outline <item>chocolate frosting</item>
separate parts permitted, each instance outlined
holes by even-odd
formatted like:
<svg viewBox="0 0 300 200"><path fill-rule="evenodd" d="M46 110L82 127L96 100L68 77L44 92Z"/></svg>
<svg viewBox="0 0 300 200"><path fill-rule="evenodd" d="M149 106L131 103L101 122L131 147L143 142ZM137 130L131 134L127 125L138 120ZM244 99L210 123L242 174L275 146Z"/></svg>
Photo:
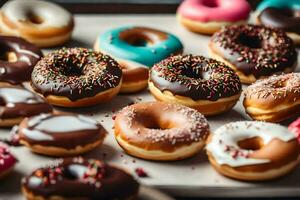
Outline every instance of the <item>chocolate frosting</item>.
<svg viewBox="0 0 300 200"><path fill-rule="evenodd" d="M215 33L212 37L210 47L213 52L217 52L226 60L231 63L240 71L247 75L253 74L257 78L264 76L268 76L277 72L283 71L287 68L293 67L297 61L297 54L292 40L282 31L278 29L263 27L265 26L251 25L235 25L223 28L221 31Z"/></svg>
<svg viewBox="0 0 300 200"><path fill-rule="evenodd" d="M35 115L42 113L47 113L52 112L52 107L39 96L27 90L22 88L4 87L0 89L0 119L2 120L23 117L27 117Z"/></svg>
<svg viewBox="0 0 300 200"><path fill-rule="evenodd" d="M32 44L19 37L5 36L0 36L0 55L5 58L9 52L14 53L16 57L16 61L10 62L5 59L0 60L0 81L7 82L14 84L19 84L25 81L29 81L31 77L31 73L35 64L39 61L42 56L42 53L39 48Z"/></svg>
<svg viewBox="0 0 300 200"><path fill-rule="evenodd" d="M239 78L234 71L224 64L215 60L203 57L204 56L182 55L170 57L160 62L153 67L150 72L150 80L159 90L163 91L168 90L174 94L191 98L194 100L208 100L215 101L221 98L228 97L241 93L241 83Z"/></svg>
<svg viewBox="0 0 300 200"><path fill-rule="evenodd" d="M272 27L282 29L287 32L291 32L295 33L300 34L300 10L285 9L271 8L272 7L264 9L260 14L259 13L258 19L261 24Z"/></svg>
<svg viewBox="0 0 300 200"><path fill-rule="evenodd" d="M82 115L62 114L44 114L32 117L22 122L19 127L19 131L20 141L25 141L32 145L36 145L61 147L67 149L73 149L77 147L89 144L94 143L104 138L107 132L102 126L102 125L95 120Z"/></svg>
<svg viewBox="0 0 300 200"><path fill-rule="evenodd" d="M68 98L73 101L94 96L99 93L118 86L121 80L122 72L118 63L110 57L99 52L94 52L84 48L72 48L68 49L64 48L49 54L39 61L32 72L32 86L37 92L41 93L45 96L52 95L69 97Z"/></svg>
<svg viewBox="0 0 300 200"><path fill-rule="evenodd" d="M101 161L92 159L85 159L76 157L74 158L66 159L61 163L56 166L41 168L36 170L30 175L24 178L22 182L22 185L27 191L37 195L45 197L56 196L61 196L65 198L75 198L95 200L104 200L125 199L133 196L138 193L139 184L135 181L133 177L122 170L106 164Z"/></svg>

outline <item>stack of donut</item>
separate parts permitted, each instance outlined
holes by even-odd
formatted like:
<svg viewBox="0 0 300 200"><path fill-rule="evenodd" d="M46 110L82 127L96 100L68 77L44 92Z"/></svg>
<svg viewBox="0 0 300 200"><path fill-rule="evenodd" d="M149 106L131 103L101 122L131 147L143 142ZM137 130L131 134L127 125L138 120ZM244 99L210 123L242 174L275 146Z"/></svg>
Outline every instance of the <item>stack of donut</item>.
<svg viewBox="0 0 300 200"><path fill-rule="evenodd" d="M137 93L149 87L149 92L157 101L135 103L122 108L114 118L114 136L117 142L126 153L137 158L154 161L172 161L185 159L193 156L205 149L210 163L222 175L235 179L247 181L262 181L278 178L292 171L299 163L300 120L296 120L288 128L277 123L300 115L300 73L293 72L297 65L297 53L294 44L299 42L299 1L265 0L258 8L256 17L259 25L245 24L250 12L250 7L246 0L186 0L178 7L177 16L180 22L191 31L206 34L213 34L209 42L210 58L199 55L183 54L183 44L175 35L159 30L142 26L124 26L106 31L99 35L94 44L94 50L78 47L57 49L44 56L38 47L50 47L60 45L70 39L74 25L72 14L55 4L39 0L12 0L4 3L0 13L0 31L6 35L0 36L0 127L11 127L15 141L7 141L5 143L23 145L36 154L53 157L70 157L55 165L36 169L22 180L22 191L27 199L119 199L134 200L138 194L139 184L133 177L123 170L97 159L86 159L78 156L101 147L109 130L95 119L78 113L78 108L94 106L101 103L107 103L92 109L104 111L105 107L116 104L115 97L120 93ZM233 109L240 99L246 112L253 121L241 121L228 123L216 129L210 129L209 121L226 115L220 115ZM0 142L0 178L8 173L18 161L9 151L9 147ZM68 108L69 112L61 111L59 107ZM251 85L243 87L242 83Z"/></svg>

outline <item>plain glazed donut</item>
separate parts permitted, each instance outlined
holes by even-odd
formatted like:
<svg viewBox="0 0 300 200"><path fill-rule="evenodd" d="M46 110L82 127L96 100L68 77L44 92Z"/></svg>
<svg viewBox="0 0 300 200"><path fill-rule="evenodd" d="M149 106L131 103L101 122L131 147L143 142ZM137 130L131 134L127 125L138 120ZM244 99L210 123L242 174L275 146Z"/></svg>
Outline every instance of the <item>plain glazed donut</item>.
<svg viewBox="0 0 300 200"><path fill-rule="evenodd" d="M65 107L80 107L89 106L109 101L111 99L118 93L121 87L122 79L122 72L118 63L113 59L107 55L83 48L72 48L68 49L64 48L49 54L40 60L34 68L32 74L31 85L35 91L45 96L49 103L55 105Z"/></svg>
<svg viewBox="0 0 300 200"><path fill-rule="evenodd" d="M149 160L159 160L163 161L178 160L192 156L201 150L209 133L209 126L206 120L202 114L193 109L180 105L157 102L148 102L146 103L140 103L125 107L117 115L115 121L115 137L120 146L130 155Z"/></svg>
<svg viewBox="0 0 300 200"><path fill-rule="evenodd" d="M219 128L209 136L207 143L206 148L210 163L220 173L228 177L240 180L251 181L261 181L273 179L283 176L288 173L297 166L299 159L300 148L297 140L294 134L285 127L275 124L265 122L244 121L240 122L235 122L227 124Z"/></svg>
<svg viewBox="0 0 300 200"><path fill-rule="evenodd" d="M121 66L122 72L122 83L120 91L120 93L133 93L138 92L146 88L148 86L149 68L138 63L136 63L132 61L118 60L119 65Z"/></svg>
<svg viewBox="0 0 300 200"><path fill-rule="evenodd" d="M48 113L52 112L52 107L42 98L36 94L30 91L23 88L5 87L0 87L0 127L10 127L18 124L24 119L22 118L28 117L42 113Z"/></svg>
<svg viewBox="0 0 300 200"><path fill-rule="evenodd" d="M18 36L24 38L40 47L50 47L60 45L64 43L70 39L74 25L73 19L72 15L68 11L61 7L53 3L40 0L10 0L3 5L1 9L0 20L0 28L2 33L10 35Z"/></svg>
<svg viewBox="0 0 300 200"><path fill-rule="evenodd" d="M288 127L291 132L295 133L298 139L299 145L300 143L300 116L299 118L289 125L289 127Z"/></svg>
<svg viewBox="0 0 300 200"><path fill-rule="evenodd" d="M0 144L0 179L9 174L9 173L14 167L17 162L17 160L10 152L8 148L5 144L1 143Z"/></svg>
<svg viewBox="0 0 300 200"><path fill-rule="evenodd" d="M196 109L206 116L219 114L228 111L235 105L239 98L241 93L241 83L239 78L234 71L224 64L215 60L203 57L204 56L182 55L170 57L158 63L150 70L149 87L151 93L157 100L166 102L182 104L189 107Z"/></svg>
<svg viewBox="0 0 300 200"><path fill-rule="evenodd" d="M102 144L107 132L102 126L102 125L95 120L82 115L62 114L43 114L24 119L20 124L17 132L20 144L27 146L32 152L50 156L72 156L82 154L92 150L93 149Z"/></svg>
<svg viewBox="0 0 300 200"><path fill-rule="evenodd" d="M0 36L0 53L2 57L0 61L0 85L10 85L8 84L16 85L26 81L30 81L31 75L33 68L43 55L40 49L34 45L28 42L21 38L8 36Z"/></svg>
<svg viewBox="0 0 300 200"><path fill-rule="evenodd" d="M262 24L266 26L283 29L287 34L290 38L292 38L295 44L300 44L300 17L299 19L300 13L300 1L298 0L288 0L284 1L280 0L265 0L258 6L257 11L257 17L256 19L258 24Z"/></svg>
<svg viewBox="0 0 300 200"><path fill-rule="evenodd" d="M139 189L139 184L132 176L123 170L107 164L102 161L93 159L85 159L81 157L75 157L66 159L56 164L34 170L31 174L25 177L22 181L22 191L27 200L67 200L84 199L123 200L136 200Z"/></svg>
<svg viewBox="0 0 300 200"><path fill-rule="evenodd" d="M225 27L220 31L214 34L212 37L209 45L212 57L225 63L237 72L243 83L249 84L254 82L258 79L266 77L274 74L283 72L287 73L293 71L297 64L297 53L293 44L293 41L282 31L278 29L268 28L263 26L253 25L242 25L238 26L234 25L234 26Z"/></svg>
<svg viewBox="0 0 300 200"><path fill-rule="evenodd" d="M223 26L226 26L232 24L237 24L246 23L249 16L251 10L250 6L246 0L184 0L177 10L177 17L181 24L190 30L194 32L202 33L207 34L212 34L217 31Z"/></svg>
<svg viewBox="0 0 300 200"><path fill-rule="evenodd" d="M300 115L300 73L289 73L291 74L279 75L275 75L268 78L256 82L248 87L244 92L245 96L243 103L245 109L247 114L253 119L258 120L273 122L277 122L296 116Z"/></svg>

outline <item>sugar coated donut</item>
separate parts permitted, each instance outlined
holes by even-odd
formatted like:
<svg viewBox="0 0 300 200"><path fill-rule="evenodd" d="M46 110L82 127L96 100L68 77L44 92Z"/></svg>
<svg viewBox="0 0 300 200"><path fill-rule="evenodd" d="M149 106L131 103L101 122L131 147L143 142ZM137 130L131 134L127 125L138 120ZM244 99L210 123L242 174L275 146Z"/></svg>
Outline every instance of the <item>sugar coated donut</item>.
<svg viewBox="0 0 300 200"><path fill-rule="evenodd" d="M0 52L3 57L0 61L0 85L8 85L6 83L16 85L26 81L30 81L32 71L35 64L39 61L42 56L41 50L34 45L28 42L23 39L18 37L6 36L0 36Z"/></svg>
<svg viewBox="0 0 300 200"><path fill-rule="evenodd" d="M0 127L10 127L14 125L18 124L22 121L24 117L28 117L42 113L48 113L52 112L52 107L42 98L36 94L30 91L23 88L7 87L0 87L0 110L1 108L0 117Z"/></svg>
<svg viewBox="0 0 300 200"><path fill-rule="evenodd" d="M71 36L74 25L73 19L72 15L68 11L61 7L56 4L50 2L39 0L9 0L2 6L0 14L0 28L2 33L21 37L41 47L50 47L60 45L67 41Z"/></svg>
<svg viewBox="0 0 300 200"><path fill-rule="evenodd" d="M265 79L256 82L247 88L244 93L245 97L243 103L246 111L251 118L258 120L273 122L278 122L300 114L300 73L289 73L291 74L279 75L275 75Z"/></svg>
<svg viewBox="0 0 300 200"><path fill-rule="evenodd" d="M64 48L49 54L40 60L34 68L31 81L33 89L37 92L43 94L49 102L51 104L64 107L80 107L93 105L108 101L118 93L121 87L122 79L122 72L118 63L110 57L99 52L94 52L84 48L72 48L68 49Z"/></svg>
<svg viewBox="0 0 300 200"><path fill-rule="evenodd" d="M206 116L219 114L229 110L235 105L239 98L241 93L241 83L239 78L234 71L224 64L215 60L203 57L204 56L182 55L170 57L160 62L153 67L150 72L149 85L150 92L157 100L162 101L181 104L196 109Z"/></svg>
<svg viewBox="0 0 300 200"><path fill-rule="evenodd" d="M17 160L10 152L7 146L4 144L0 142L0 178L2 178L8 174L14 167L17 162Z"/></svg>
<svg viewBox="0 0 300 200"><path fill-rule="evenodd" d="M180 105L158 102L148 102L146 103L139 103L126 107L120 111L116 117L115 124L115 137L120 146L129 154L141 158L151 160L161 160L166 161L183 159L192 156L201 150L209 133L209 126L206 120L202 114L193 109Z"/></svg>
<svg viewBox="0 0 300 200"><path fill-rule="evenodd" d="M20 124L17 132L19 136L20 143L26 146L34 152L41 154L52 156L69 156L82 154L91 150L100 145L103 141L107 132L102 126L102 125L95 120L82 115L64 114L43 114L24 119Z"/></svg>
<svg viewBox="0 0 300 200"><path fill-rule="evenodd" d="M115 199L122 200L135 200L138 194L139 188L139 184L131 175L119 168L106 164L102 161L93 159L86 159L79 157L66 159L56 164L34 170L31 174L25 177L22 181L22 190L25 197L29 200L37 199L50 200L55 199L59 200L84 199L96 199L111 200Z"/></svg>
<svg viewBox="0 0 300 200"><path fill-rule="evenodd" d="M299 118L289 125L289 127L288 127L291 132L295 133L298 139L299 145L300 143L300 116Z"/></svg>
<svg viewBox="0 0 300 200"><path fill-rule="evenodd" d="M289 72L293 71L297 64L297 53L293 44L293 41L281 30L255 25L241 25L237 25L226 27L214 34L209 44L211 56L226 63L237 72L243 83L249 84L254 82L258 79L269 76L276 73Z"/></svg>
<svg viewBox="0 0 300 200"><path fill-rule="evenodd" d="M243 121L241 122L235 122L227 124L217 129L208 139L206 148L210 163L220 173L231 178L249 181L260 181L278 178L288 173L297 166L299 159L300 148L297 140L294 134L285 127L279 125L266 122Z"/></svg>
<svg viewBox="0 0 300 200"><path fill-rule="evenodd" d="M300 44L300 1L298 0L265 0L258 6L257 11L257 23L272 27L278 28L282 29L287 32L288 36L291 37L296 44Z"/></svg>
<svg viewBox="0 0 300 200"><path fill-rule="evenodd" d="M207 34L211 34L219 30L223 26L229 25L235 23L246 23L247 19L248 19L251 8L246 0L186 0L182 2L177 11L177 15L178 19L185 27L194 32L202 33Z"/></svg>

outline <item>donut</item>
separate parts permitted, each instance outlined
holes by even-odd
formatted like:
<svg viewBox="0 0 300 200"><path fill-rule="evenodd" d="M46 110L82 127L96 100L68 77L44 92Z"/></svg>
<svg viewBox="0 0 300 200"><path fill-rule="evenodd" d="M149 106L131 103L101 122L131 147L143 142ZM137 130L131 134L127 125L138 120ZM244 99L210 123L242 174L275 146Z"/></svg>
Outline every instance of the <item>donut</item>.
<svg viewBox="0 0 300 200"><path fill-rule="evenodd" d="M16 158L10 152L8 148L5 144L0 142L0 179L1 179L10 173L14 167L17 162L18 162Z"/></svg>
<svg viewBox="0 0 300 200"><path fill-rule="evenodd" d="M94 45L94 49L97 51L101 51L107 53L118 61L122 68L123 74L123 80L121 90L122 93L131 93L140 91L147 87L149 73L148 68L153 66L156 63L173 54L180 54L183 50L183 45L177 37L171 34L155 29L145 27L129 26L121 27L106 31L98 37Z"/></svg>
<svg viewBox="0 0 300 200"><path fill-rule="evenodd" d="M296 116L300 115L300 73L289 73L291 74L275 75L270 77L266 79L260 80L251 85L244 91L245 97L243 103L246 112L252 119L265 121L272 122L278 122Z"/></svg>
<svg viewBox="0 0 300 200"><path fill-rule="evenodd" d="M114 125L115 129L115 137L119 145L130 155L144 159L151 160L166 161L179 160L193 156L203 148L206 139L209 134L209 126L204 116L196 110L180 105L158 102L146 102L131 105L124 108L117 114Z"/></svg>
<svg viewBox="0 0 300 200"><path fill-rule="evenodd" d="M66 10L58 5L50 2L39 0L10 0L3 4L0 14L0 28L2 33L10 35L17 36L24 38L30 42L35 44L40 47L50 47L60 45L64 43L70 39L74 25L73 18L70 12Z"/></svg>
<svg viewBox="0 0 300 200"><path fill-rule="evenodd" d="M55 199L63 200L78 199L96 199L111 200L115 199L122 200L135 200L138 194L139 188L138 182L129 174L123 170L107 164L102 161L94 159L85 159L81 157L75 157L73 158L69 158L55 164L49 166L36 169L29 175L22 179L21 188L26 199L42 199L46 200Z"/></svg>
<svg viewBox="0 0 300 200"><path fill-rule="evenodd" d="M28 117L42 113L48 113L52 112L52 108L44 99L30 91L23 88L7 87L0 87L0 110L1 108L0 117L0 127L10 127L14 125L18 124L22 121L24 117Z"/></svg>
<svg viewBox="0 0 300 200"><path fill-rule="evenodd" d="M20 144L27 146L32 152L50 156L70 156L82 154L92 150L93 149L102 144L107 132L102 126L102 125L95 120L82 115L68 114L41 114L33 117L25 118L20 124L17 132Z"/></svg>
<svg viewBox="0 0 300 200"><path fill-rule="evenodd" d="M291 132L295 133L298 139L299 145L300 143L300 116L299 118L289 125L289 127L288 127Z"/></svg>
<svg viewBox="0 0 300 200"><path fill-rule="evenodd" d="M293 71L297 64L297 53L293 44L293 42L282 30L256 25L236 25L232 26L226 27L213 35L209 44L211 57L226 63L230 67L235 70L241 79L242 83L251 84L257 80L274 74L283 72L288 73Z"/></svg>
<svg viewBox="0 0 300 200"><path fill-rule="evenodd" d="M80 107L89 106L109 101L118 93L121 87L122 79L122 72L118 63L113 59L107 55L83 48L64 48L48 54L37 63L33 70L31 80L31 84L34 90L44 96L48 101L51 104L64 107Z"/></svg>
<svg viewBox="0 0 300 200"><path fill-rule="evenodd" d="M282 29L286 32L288 36L292 38L295 44L300 44L300 1L298 0L265 0L258 6L257 11L257 17L256 19L258 24L262 24L268 26Z"/></svg>
<svg viewBox="0 0 300 200"><path fill-rule="evenodd" d="M182 104L189 107L196 109L206 116L219 114L227 111L233 107L239 99L241 92L241 83L239 78L234 71L224 64L215 60L203 57L204 56L188 55L179 55L177 56L170 57L156 64L150 71L149 86L150 92L157 100L166 102Z"/></svg>
<svg viewBox="0 0 300 200"><path fill-rule="evenodd" d="M222 26L226 26L232 24L237 24L246 23L250 13L251 9L249 3L245 0L186 0L182 2L177 11L177 17L179 22L184 26L191 31L204 34L212 34L217 31L221 29Z"/></svg>
<svg viewBox="0 0 300 200"><path fill-rule="evenodd" d="M167 57L168 57L172 54L177 54L183 52L183 46L179 39L175 35L168 33L155 29L144 27L127 26L123 27L117 28L107 31L99 36L96 41L94 47L95 50L100 50L118 59L133 61L139 63L148 67L152 67L156 63Z"/></svg>
<svg viewBox="0 0 300 200"><path fill-rule="evenodd" d="M234 179L246 181L263 181L277 178L285 175L294 169L298 165L300 149L295 135L286 128L280 125L266 122L250 121L242 121L240 122L233 122L220 127L208 137L206 148L209 160L212 166L221 174Z"/></svg>
<svg viewBox="0 0 300 200"><path fill-rule="evenodd" d="M118 60L119 65L121 66L122 72L122 83L120 91L120 93L135 93L144 90L148 85L149 69L143 65L140 64L132 61Z"/></svg>
<svg viewBox="0 0 300 200"><path fill-rule="evenodd" d="M30 81L31 77L31 73L35 64L39 61L42 56L42 53L39 48L32 44L19 37L5 36L0 36L0 52L2 56L0 62L0 86L9 85L16 85L26 81Z"/></svg>

